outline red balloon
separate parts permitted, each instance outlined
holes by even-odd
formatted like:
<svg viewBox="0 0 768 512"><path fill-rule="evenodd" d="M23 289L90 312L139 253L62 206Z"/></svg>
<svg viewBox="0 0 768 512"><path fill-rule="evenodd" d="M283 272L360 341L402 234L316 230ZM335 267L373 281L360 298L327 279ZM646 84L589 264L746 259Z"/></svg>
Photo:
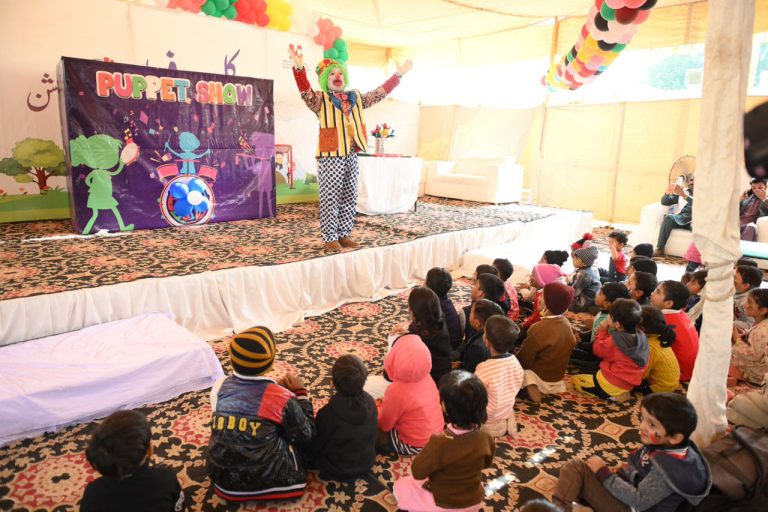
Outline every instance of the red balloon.
<svg viewBox="0 0 768 512"><path fill-rule="evenodd" d="M267 26L269 23L270 19L266 12L261 12L256 15L256 20L255 20L257 25L263 27Z"/></svg>
<svg viewBox="0 0 768 512"><path fill-rule="evenodd" d="M619 9L615 11L615 18L617 22L626 25L632 23L637 17L639 12L637 9L625 8Z"/></svg>

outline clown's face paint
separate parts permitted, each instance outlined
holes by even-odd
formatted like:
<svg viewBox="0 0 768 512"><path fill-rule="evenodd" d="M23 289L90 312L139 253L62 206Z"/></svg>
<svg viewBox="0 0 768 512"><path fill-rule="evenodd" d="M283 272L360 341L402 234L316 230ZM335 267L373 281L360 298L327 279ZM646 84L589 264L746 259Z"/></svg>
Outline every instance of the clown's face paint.
<svg viewBox="0 0 768 512"><path fill-rule="evenodd" d="M638 427L639 432L642 443L646 445L668 445L673 444L665 429L657 419L644 408L641 408L641 421Z"/></svg>
<svg viewBox="0 0 768 512"><path fill-rule="evenodd" d="M329 90L336 92L341 92L344 88L344 78L343 74L340 69L336 68L331 70L328 76L328 86Z"/></svg>

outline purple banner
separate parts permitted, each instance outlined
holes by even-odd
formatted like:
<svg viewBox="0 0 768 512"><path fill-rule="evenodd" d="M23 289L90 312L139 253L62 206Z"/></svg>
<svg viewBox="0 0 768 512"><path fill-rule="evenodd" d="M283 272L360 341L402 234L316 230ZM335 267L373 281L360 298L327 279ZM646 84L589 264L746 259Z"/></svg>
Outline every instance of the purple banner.
<svg viewBox="0 0 768 512"><path fill-rule="evenodd" d="M275 216L273 81L269 80L173 70L64 57L59 66L60 101L73 225L78 232L88 234L103 229L111 231L197 225L212 222Z"/></svg>

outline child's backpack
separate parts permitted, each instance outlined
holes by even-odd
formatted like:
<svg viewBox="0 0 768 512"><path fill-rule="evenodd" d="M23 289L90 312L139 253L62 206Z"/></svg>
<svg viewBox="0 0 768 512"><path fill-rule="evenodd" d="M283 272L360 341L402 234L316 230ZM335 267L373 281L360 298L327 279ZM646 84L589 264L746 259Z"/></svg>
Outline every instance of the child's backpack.
<svg viewBox="0 0 768 512"><path fill-rule="evenodd" d="M710 493L695 509L696 512L753 512L768 511L768 433L745 426L735 427L731 433L702 450L704 456L710 467L713 483Z"/></svg>

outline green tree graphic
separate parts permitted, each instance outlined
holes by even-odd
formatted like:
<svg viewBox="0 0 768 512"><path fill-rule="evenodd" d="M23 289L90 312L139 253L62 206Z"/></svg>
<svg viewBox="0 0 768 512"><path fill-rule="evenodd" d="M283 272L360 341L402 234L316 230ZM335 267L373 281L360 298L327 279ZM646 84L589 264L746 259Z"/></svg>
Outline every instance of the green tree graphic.
<svg viewBox="0 0 768 512"><path fill-rule="evenodd" d="M66 176L67 170L65 162L65 155L63 149L50 140L28 138L17 142L12 151L12 158L7 158L0 160L0 173L12 176L17 183L36 183L41 194L47 193L48 188L47 181L51 176Z"/></svg>

